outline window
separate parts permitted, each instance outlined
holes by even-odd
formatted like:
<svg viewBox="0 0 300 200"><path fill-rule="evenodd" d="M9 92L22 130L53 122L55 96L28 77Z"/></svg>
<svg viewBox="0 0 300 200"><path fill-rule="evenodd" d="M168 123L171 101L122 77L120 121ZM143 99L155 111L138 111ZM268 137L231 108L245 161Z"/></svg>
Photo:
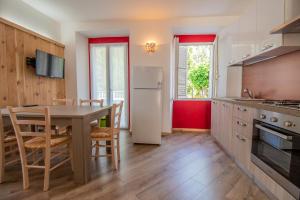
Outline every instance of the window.
<svg viewBox="0 0 300 200"><path fill-rule="evenodd" d="M179 38L179 42L177 46L177 61L176 80L177 84L176 91L178 99L193 99L210 98L212 90L211 88L212 84L212 75L213 53L213 42L185 42Z"/></svg>

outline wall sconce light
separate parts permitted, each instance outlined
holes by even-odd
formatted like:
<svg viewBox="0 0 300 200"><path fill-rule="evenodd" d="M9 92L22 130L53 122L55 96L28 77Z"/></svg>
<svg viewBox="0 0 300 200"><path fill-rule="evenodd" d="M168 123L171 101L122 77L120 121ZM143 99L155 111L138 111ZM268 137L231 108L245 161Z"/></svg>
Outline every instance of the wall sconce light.
<svg viewBox="0 0 300 200"><path fill-rule="evenodd" d="M145 49L147 53L154 53L156 50L156 43L154 42L147 42L145 46Z"/></svg>

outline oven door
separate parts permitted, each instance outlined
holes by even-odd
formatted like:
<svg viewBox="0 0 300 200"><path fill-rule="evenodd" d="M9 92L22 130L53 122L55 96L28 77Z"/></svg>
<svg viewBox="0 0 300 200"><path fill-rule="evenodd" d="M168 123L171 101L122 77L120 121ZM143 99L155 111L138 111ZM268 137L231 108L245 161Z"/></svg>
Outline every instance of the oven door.
<svg viewBox="0 0 300 200"><path fill-rule="evenodd" d="M300 135L272 125L256 120L254 120L253 126L253 137L251 153L251 161L255 164L260 168L267 174L288 191L295 197L299 200L300 192L300 153Z"/></svg>

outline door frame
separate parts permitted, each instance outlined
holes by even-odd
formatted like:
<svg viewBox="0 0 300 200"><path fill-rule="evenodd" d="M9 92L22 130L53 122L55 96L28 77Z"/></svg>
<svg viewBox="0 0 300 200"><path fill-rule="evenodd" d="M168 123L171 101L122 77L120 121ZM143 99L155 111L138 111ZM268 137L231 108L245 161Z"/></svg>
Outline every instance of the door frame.
<svg viewBox="0 0 300 200"><path fill-rule="evenodd" d="M130 123L131 125L130 117L131 119L130 106L130 61L130 49L129 36L121 36L119 37L102 37L92 38L88 38L88 59L89 83L89 94L90 100L92 97L92 83L91 79L92 75L91 66L91 60L90 49L92 44L101 44L105 45L114 44L118 44L116 43L123 44L121 43L127 44L127 69L127 88L128 113L128 129L130 129Z"/></svg>

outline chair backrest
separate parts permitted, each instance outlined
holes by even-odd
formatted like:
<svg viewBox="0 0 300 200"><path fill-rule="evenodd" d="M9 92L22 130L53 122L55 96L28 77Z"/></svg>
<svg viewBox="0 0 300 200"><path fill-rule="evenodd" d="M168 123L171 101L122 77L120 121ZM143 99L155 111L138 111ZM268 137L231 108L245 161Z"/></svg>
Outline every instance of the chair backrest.
<svg viewBox="0 0 300 200"><path fill-rule="evenodd" d="M73 99L58 99L54 98L52 101L52 104L55 105L73 105L71 106L75 105L75 100Z"/></svg>
<svg viewBox="0 0 300 200"><path fill-rule="evenodd" d="M118 104L113 104L112 108L111 117L111 127L114 129L118 129L119 131L120 127L121 119L123 104L123 101L122 101Z"/></svg>
<svg viewBox="0 0 300 200"><path fill-rule="evenodd" d="M94 105L98 106L103 107L103 104L104 100L102 99L96 99L86 100L80 99L80 106L87 105L91 106Z"/></svg>
<svg viewBox="0 0 300 200"><path fill-rule="evenodd" d="M14 128L17 139L18 144L20 149L24 150L24 146L23 137L27 137L25 138L28 139L36 137L44 137L46 142L46 147L50 147L51 131L51 120L48 108L16 108L8 107L9 112L13 127ZM26 119L19 116L17 115L22 114L37 116L37 114L40 119ZM43 127L43 132L39 132L40 129L36 130L36 126Z"/></svg>
<svg viewBox="0 0 300 200"><path fill-rule="evenodd" d="M13 127L12 125L8 125L4 123L3 117L0 111L0 133L2 133L2 136L6 137L7 136L11 135L15 135L14 132Z"/></svg>

